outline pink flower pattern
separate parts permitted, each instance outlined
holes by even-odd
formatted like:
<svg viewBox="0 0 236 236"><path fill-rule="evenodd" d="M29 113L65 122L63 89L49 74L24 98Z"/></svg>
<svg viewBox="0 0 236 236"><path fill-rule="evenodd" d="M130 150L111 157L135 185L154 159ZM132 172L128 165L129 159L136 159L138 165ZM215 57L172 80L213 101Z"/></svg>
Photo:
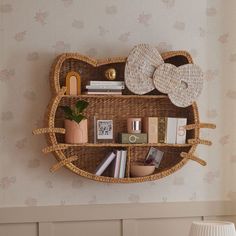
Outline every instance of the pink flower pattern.
<svg viewBox="0 0 236 236"><path fill-rule="evenodd" d="M25 31L20 32L16 33L14 37L17 42L20 42L24 40L27 32Z"/></svg>
<svg viewBox="0 0 236 236"><path fill-rule="evenodd" d="M14 78L15 72L15 70L11 68L12 69L4 69L0 71L0 81L7 81Z"/></svg>
<svg viewBox="0 0 236 236"><path fill-rule="evenodd" d="M0 188L3 189L8 189L11 185L16 183L16 176L8 177L7 176L0 179Z"/></svg>
<svg viewBox="0 0 236 236"><path fill-rule="evenodd" d="M121 34L119 38L120 41L124 42L128 42L129 41L130 33L131 32L127 32L122 34Z"/></svg>
<svg viewBox="0 0 236 236"><path fill-rule="evenodd" d="M64 41L57 41L55 45L51 46L55 49L55 51L59 53L66 52L70 50L70 45L65 43Z"/></svg>
<svg viewBox="0 0 236 236"><path fill-rule="evenodd" d="M147 27L148 26L149 26L151 18L152 18L152 15L150 14L141 13L138 17L138 23L143 25Z"/></svg>
<svg viewBox="0 0 236 236"><path fill-rule="evenodd" d="M35 18L34 16L35 21L41 24L41 25L45 25L46 23L46 19L48 16L48 12L44 11L45 12L39 11L37 13L36 11Z"/></svg>

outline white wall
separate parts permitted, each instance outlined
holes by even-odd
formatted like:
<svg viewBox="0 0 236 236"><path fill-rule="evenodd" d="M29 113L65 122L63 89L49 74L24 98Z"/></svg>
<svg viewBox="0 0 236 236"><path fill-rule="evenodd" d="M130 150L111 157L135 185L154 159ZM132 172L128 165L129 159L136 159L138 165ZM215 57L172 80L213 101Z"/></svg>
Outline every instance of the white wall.
<svg viewBox="0 0 236 236"><path fill-rule="evenodd" d="M60 0L54 1L40 0L1 0L0 5L1 20L0 25L0 123L0 206L46 205L106 203L203 201L224 200L228 199L236 189L232 182L233 170L236 162L234 146L233 109L236 96L235 84L233 75L236 58L236 52L232 48L235 41L235 33L230 29L234 24L230 17L233 13L233 0L226 1L214 0L203 1L189 0L115 0ZM199 100L200 116L203 122L215 122L219 128L214 131L202 131L202 138L208 138L215 144L211 147L200 147L197 152L199 156L208 161L208 166L203 168L194 162L189 162L183 169L172 175L158 181L148 183L124 185L120 184L116 185L92 182L77 176L65 169L53 174L48 171L55 161L52 155L42 156L41 149L46 145L43 137L32 137L31 130L41 126L46 106L50 98L48 75L51 64L56 55L65 51L78 52L98 58L110 56L126 56L133 46L142 42L157 45L160 51L177 50L186 50L191 53L195 62L202 67L206 75L204 91Z"/></svg>

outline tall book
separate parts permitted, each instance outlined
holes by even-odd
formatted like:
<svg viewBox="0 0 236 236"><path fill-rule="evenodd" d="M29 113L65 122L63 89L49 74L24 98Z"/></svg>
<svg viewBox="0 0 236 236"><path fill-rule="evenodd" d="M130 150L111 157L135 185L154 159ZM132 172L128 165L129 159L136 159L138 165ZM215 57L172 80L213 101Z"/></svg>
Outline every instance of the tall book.
<svg viewBox="0 0 236 236"><path fill-rule="evenodd" d="M112 176L115 178L119 178L120 165L121 157L121 150L116 150L116 156L113 162Z"/></svg>
<svg viewBox="0 0 236 236"><path fill-rule="evenodd" d="M121 150L121 156L120 165L119 178L124 178L125 176L126 164L127 154L127 150Z"/></svg>
<svg viewBox="0 0 236 236"><path fill-rule="evenodd" d="M186 142L186 129L184 127L187 123L187 118L178 118L177 120L176 135L176 143L179 144L185 144Z"/></svg>
<svg viewBox="0 0 236 236"><path fill-rule="evenodd" d="M158 128L157 119L159 118L155 117L145 117L143 121L144 126L143 127L144 133L147 133L148 137L148 143L158 143Z"/></svg>
<svg viewBox="0 0 236 236"><path fill-rule="evenodd" d="M103 173L110 164L114 159L116 155L114 154L116 153L112 152L108 154L98 166L95 171L95 175L99 176L103 174Z"/></svg>
<svg viewBox="0 0 236 236"><path fill-rule="evenodd" d="M157 120L158 133L157 135L158 139L158 143L165 143L166 139L166 135L167 123L167 117L158 117Z"/></svg>
<svg viewBox="0 0 236 236"><path fill-rule="evenodd" d="M177 122L177 118L168 117L167 120L166 138L166 142L164 143L171 144L175 144L176 142L176 136Z"/></svg>

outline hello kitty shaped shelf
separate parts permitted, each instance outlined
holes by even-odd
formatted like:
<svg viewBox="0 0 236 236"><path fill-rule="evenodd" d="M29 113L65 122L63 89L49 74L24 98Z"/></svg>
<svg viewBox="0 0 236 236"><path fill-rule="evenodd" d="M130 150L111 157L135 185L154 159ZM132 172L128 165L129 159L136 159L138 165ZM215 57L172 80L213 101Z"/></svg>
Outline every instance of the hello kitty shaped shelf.
<svg viewBox="0 0 236 236"><path fill-rule="evenodd" d="M200 139L200 128L215 128L215 125L206 123L200 123L197 105L194 101L190 106L183 107L179 107L173 104L168 96L160 92L156 89L151 89L143 96L135 94L125 87L122 95L83 95L86 85L92 80L106 80L104 75L107 70L111 68L115 69L118 81L124 81L125 69L127 58L110 58L103 60L97 60L75 53L66 53L59 56L55 61L52 67L50 78L51 82L52 96L46 112L46 128L37 129L32 132L35 134L46 134L48 146L42 150L44 154L53 153L58 162L50 170L53 172L64 166L73 172L81 176L97 181L113 183L132 183L157 180L173 173L182 167L190 160L194 160L202 165L206 165L205 161L194 155L194 153L198 144L211 145L211 141ZM80 100L88 101L89 105L85 112L89 126L93 123L94 116L96 115L98 119L107 115L111 116L115 125L114 137L126 130L126 121L128 117L143 117L147 116L160 117L183 117L187 118L188 124L184 127L187 131L187 144L168 144L162 143L148 144L124 144L112 142L113 143L94 143L94 137L93 128L89 127L88 138L88 143L78 144L69 144L65 143L64 115L59 107L67 105L71 106ZM96 176L94 173L95 169L108 153L114 149L127 149L127 160L125 178L114 178L105 173L106 176ZM152 175L134 178L130 176L130 165L134 162L144 160L148 151L151 146L155 147L164 152L164 156L159 167ZM193 64L190 54L184 51L173 51L160 54L163 62L171 64L177 67L187 64ZM81 90L82 95L66 95L66 79L71 71L76 72L73 76L74 83L80 81L81 87L77 86L77 91ZM130 87L129 81L125 83Z"/></svg>

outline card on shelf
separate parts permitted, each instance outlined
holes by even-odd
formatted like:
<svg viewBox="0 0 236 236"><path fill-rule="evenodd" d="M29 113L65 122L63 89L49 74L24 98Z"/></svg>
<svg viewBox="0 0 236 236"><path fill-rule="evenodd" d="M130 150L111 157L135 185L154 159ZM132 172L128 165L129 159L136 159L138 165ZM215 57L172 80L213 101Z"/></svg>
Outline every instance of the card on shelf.
<svg viewBox="0 0 236 236"><path fill-rule="evenodd" d="M164 154L165 153L161 151L156 148L152 147L151 146L145 160L145 164L151 165L155 165L156 169L157 168L159 167Z"/></svg>

